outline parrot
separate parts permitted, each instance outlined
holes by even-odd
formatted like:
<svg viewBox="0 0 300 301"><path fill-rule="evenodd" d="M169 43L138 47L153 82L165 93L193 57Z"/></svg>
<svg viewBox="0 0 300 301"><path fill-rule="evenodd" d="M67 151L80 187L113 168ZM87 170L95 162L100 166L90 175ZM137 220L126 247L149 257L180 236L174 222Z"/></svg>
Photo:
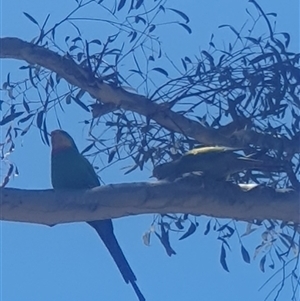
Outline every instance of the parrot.
<svg viewBox="0 0 300 301"><path fill-rule="evenodd" d="M90 163L79 151L72 137L66 132L62 130L55 130L51 132L51 143L52 147L51 154L51 179L54 190L73 189L89 189L100 185L100 182L96 173L93 167ZM140 301L144 301L146 300L136 283L137 279L125 257L119 244L114 234L113 225L110 219L100 220L87 222L91 227L95 229L97 233L100 237L116 264L126 283L130 283L132 286L139 300Z"/></svg>
<svg viewBox="0 0 300 301"><path fill-rule="evenodd" d="M270 160L262 160L251 158L251 156L242 156L235 152L242 149L219 146L209 146L205 147L200 147L190 150L178 159L158 165L153 170L153 176L159 180L166 179L173 180L187 173L196 172L200 172L204 175L217 180L222 180L227 179L233 174L247 170L253 170L269 172L276 172L284 170L284 164L278 162L269 157Z"/></svg>

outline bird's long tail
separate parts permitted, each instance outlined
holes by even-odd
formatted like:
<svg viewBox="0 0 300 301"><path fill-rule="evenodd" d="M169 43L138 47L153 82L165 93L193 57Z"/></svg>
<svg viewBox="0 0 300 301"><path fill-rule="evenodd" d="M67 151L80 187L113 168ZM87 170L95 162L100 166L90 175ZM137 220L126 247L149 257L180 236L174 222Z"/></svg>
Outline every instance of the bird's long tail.
<svg viewBox="0 0 300 301"><path fill-rule="evenodd" d="M138 297L139 301L145 301L145 297L144 297L136 283L137 279L128 262L124 255L120 246L114 234L113 229L112 220L102 220L89 222L87 223L94 228L104 243L115 262L124 279L126 283L130 283L132 286L135 292Z"/></svg>

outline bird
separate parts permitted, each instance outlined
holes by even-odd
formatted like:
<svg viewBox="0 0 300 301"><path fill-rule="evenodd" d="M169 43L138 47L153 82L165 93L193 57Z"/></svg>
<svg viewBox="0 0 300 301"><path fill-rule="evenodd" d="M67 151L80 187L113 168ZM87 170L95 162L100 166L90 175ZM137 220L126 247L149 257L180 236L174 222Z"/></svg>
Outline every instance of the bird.
<svg viewBox="0 0 300 301"><path fill-rule="evenodd" d="M99 179L92 165L79 151L72 137L65 131L58 129L51 132L51 179L54 190L73 189L89 189L100 185ZM137 284L137 279L124 255L122 250L114 234L113 225L111 219L86 222L93 228L94 228L108 250L126 283L130 283L132 286L139 300L140 301L146 301Z"/></svg>
<svg viewBox="0 0 300 301"><path fill-rule="evenodd" d="M166 179L169 180L174 180L187 173L197 172L201 172L202 175L217 180L222 180L227 179L233 174L247 170L255 170L264 172L275 172L284 170L284 164L276 161L269 157L270 160L262 160L251 158L251 156L242 156L236 152L242 149L219 146L208 146L204 147L200 147L192 149L179 158L170 162L157 165L153 170L153 176L160 180Z"/></svg>

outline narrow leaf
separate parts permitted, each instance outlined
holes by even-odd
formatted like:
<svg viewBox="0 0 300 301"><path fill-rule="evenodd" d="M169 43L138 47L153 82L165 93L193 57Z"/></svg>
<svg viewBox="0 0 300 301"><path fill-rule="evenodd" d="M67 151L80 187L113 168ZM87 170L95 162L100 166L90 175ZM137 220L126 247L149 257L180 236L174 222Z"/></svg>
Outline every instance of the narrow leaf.
<svg viewBox="0 0 300 301"><path fill-rule="evenodd" d="M143 4L144 0L137 0L137 2L135 8L135 9L139 9L142 4Z"/></svg>
<svg viewBox="0 0 300 301"><path fill-rule="evenodd" d="M152 24L153 25L149 26L149 33L150 33L155 30L156 26Z"/></svg>
<svg viewBox="0 0 300 301"><path fill-rule="evenodd" d="M178 219L175 223L176 227L181 230L184 228L182 224L182 223L181 219Z"/></svg>
<svg viewBox="0 0 300 301"><path fill-rule="evenodd" d="M37 25L40 25L38 23L32 16L25 12L22 13L31 21Z"/></svg>
<svg viewBox="0 0 300 301"><path fill-rule="evenodd" d="M40 111L37 115L37 122L36 120L37 124L37 126L40 130L41 129L43 120L44 111Z"/></svg>
<svg viewBox="0 0 300 301"><path fill-rule="evenodd" d="M81 101L80 101L78 97L72 97L72 98L79 106L85 110L85 111L90 112L90 109Z"/></svg>
<svg viewBox="0 0 300 301"><path fill-rule="evenodd" d="M180 237L179 240L182 240L188 237L193 234L196 230L197 228L195 224L193 223L192 222L187 232Z"/></svg>
<svg viewBox="0 0 300 301"><path fill-rule="evenodd" d="M190 21L188 16L184 13L183 12L176 9L173 9L171 8L169 9L181 16L185 21L187 23Z"/></svg>
<svg viewBox="0 0 300 301"><path fill-rule="evenodd" d="M13 120L23 114L25 112L15 112L3 118L0 122L0 126L1 126Z"/></svg>
<svg viewBox="0 0 300 301"><path fill-rule="evenodd" d="M222 266L225 271L229 272L229 271L226 261L226 252L224 246L225 245L222 245L220 258L220 262Z"/></svg>
<svg viewBox="0 0 300 301"><path fill-rule="evenodd" d="M43 134L45 142L48 146L50 145L49 140L47 126L46 121L46 117L43 122Z"/></svg>
<svg viewBox="0 0 300 301"><path fill-rule="evenodd" d="M81 151L81 153L82 155L87 152L94 146L94 142L90 144L86 147L86 148Z"/></svg>
<svg viewBox="0 0 300 301"><path fill-rule="evenodd" d="M30 111L30 109L28 104L23 97L23 105L28 114Z"/></svg>
<svg viewBox="0 0 300 301"><path fill-rule="evenodd" d="M241 251L243 259L246 263L250 263L250 257L248 251L243 247L245 246L241 245Z"/></svg>
<svg viewBox="0 0 300 301"><path fill-rule="evenodd" d="M184 28L190 35L192 32L191 28L185 24L181 23L177 23Z"/></svg>
<svg viewBox="0 0 300 301"><path fill-rule="evenodd" d="M112 149L114 150L110 151L108 158L108 163L110 163L113 159L116 153L116 149Z"/></svg>
<svg viewBox="0 0 300 301"><path fill-rule="evenodd" d="M1 185L0 187L2 188L6 186L9 181L11 175L13 171L13 169L14 169L12 164L10 164L9 170L6 176L5 176L4 180Z"/></svg>
<svg viewBox="0 0 300 301"><path fill-rule="evenodd" d="M204 234L205 235L207 235L209 233L210 229L211 220L207 223L206 228Z"/></svg>
<svg viewBox="0 0 300 301"><path fill-rule="evenodd" d="M124 6L126 2L126 0L121 0L119 3L117 10L120 11Z"/></svg>
<svg viewBox="0 0 300 301"><path fill-rule="evenodd" d="M260 261L260 264L259 265L262 272L265 272L265 265L266 259L266 255L264 255Z"/></svg>
<svg viewBox="0 0 300 301"><path fill-rule="evenodd" d="M176 253L171 246L169 240L169 232L166 230L165 229L163 225L161 225L161 237L156 231L155 233L156 235L159 239L166 251L168 255L169 256L176 255Z"/></svg>
<svg viewBox="0 0 300 301"><path fill-rule="evenodd" d="M167 77L168 77L168 75L167 71L166 71L163 69L158 67L156 68L151 69L158 72L159 72Z"/></svg>
<svg viewBox="0 0 300 301"><path fill-rule="evenodd" d="M148 232L144 233L143 238L142 236L143 241L146 246L150 246L151 231L150 233L150 231L146 231Z"/></svg>
<svg viewBox="0 0 300 301"><path fill-rule="evenodd" d="M18 121L18 124L23 123L27 121L35 115L35 113L32 113L23 118Z"/></svg>

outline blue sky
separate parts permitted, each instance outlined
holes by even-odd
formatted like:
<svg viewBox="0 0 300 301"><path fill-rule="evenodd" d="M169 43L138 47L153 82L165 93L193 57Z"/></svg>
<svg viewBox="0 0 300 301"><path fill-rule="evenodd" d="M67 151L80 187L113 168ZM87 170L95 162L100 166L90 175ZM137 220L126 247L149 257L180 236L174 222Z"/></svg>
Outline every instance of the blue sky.
<svg viewBox="0 0 300 301"><path fill-rule="evenodd" d="M0 301L39 300L47 301L74 300L137 300L130 286L125 284L104 246L92 229L83 223L72 224L49 227L21 223L1 222ZM176 239L181 235L172 234L172 245L178 254L170 259L154 236L148 248L142 242L142 234L148 230L153 218L152 214L143 216L122 218L114 221L116 235L131 266L138 278L138 284L148 300L160 301L165 300L242 300L246 301L262 300L274 286L270 285L258 293L258 289L272 273L261 273L258 266L260 261L252 261L251 265L244 263L240 254L240 247L235 238L231 242L232 250L227 256L230 273L225 272L219 263L220 249L220 242L216 240L216 234L204 236L205 225L208 219L204 217L199 218L199 228L196 234L180 242ZM207 47L211 34L215 33L215 41L227 41L232 37L228 31L217 29L220 24L230 24L239 28L247 17L245 9L254 9L247 1L234 0L220 1L179 1L172 1L172 7L182 10L190 17L193 34L189 36L182 30L172 27L167 30L162 30L161 37L164 49L178 63L183 55L192 56ZM3 0L0 5L1 23L1 36L17 37L30 41L36 34L36 27L23 15L24 10L42 23L49 12L54 20L58 20L69 11L74 1L29 1ZM17 141L16 149L10 159L18 166L20 175L9 183L11 187L30 189L46 189L51 187L50 178L50 150L42 143L36 130ZM285 31L290 33L292 38L291 50L299 52L299 0L274 1L263 0L259 2L266 12L277 12L277 31ZM81 150L87 145L79 122L84 119L81 110L66 109L63 122L64 129L74 137ZM106 169L103 175L105 183L119 182L149 181L150 171L136 172L127 176L115 168ZM7 75L10 71L15 77L19 76L16 62L9 60L1 60L1 83ZM245 238L244 243L252 258L256 247L260 242L258 234ZM240 223L241 233L247 224ZM89 32L87 27L86 34L93 36L95 32ZM290 297L289 292L285 292L286 300ZM53 122L51 130L58 125ZM69 33L62 32L63 37Z"/></svg>

